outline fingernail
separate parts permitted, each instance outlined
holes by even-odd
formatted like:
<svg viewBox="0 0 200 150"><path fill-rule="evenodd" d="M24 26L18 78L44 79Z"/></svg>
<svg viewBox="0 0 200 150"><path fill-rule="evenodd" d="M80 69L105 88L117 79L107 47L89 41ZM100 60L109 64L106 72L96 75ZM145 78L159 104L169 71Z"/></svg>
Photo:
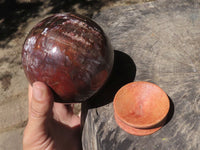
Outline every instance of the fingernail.
<svg viewBox="0 0 200 150"><path fill-rule="evenodd" d="M33 96L36 100L41 101L43 100L43 97L44 93L42 88L38 86L33 84Z"/></svg>

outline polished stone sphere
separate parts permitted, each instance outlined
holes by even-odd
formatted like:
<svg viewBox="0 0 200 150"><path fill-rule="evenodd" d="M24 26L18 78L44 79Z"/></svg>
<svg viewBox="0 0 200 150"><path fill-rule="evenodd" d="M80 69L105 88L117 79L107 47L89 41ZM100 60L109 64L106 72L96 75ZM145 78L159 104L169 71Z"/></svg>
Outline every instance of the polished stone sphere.
<svg viewBox="0 0 200 150"><path fill-rule="evenodd" d="M22 65L27 78L31 84L36 81L40 81L46 83L52 90L55 97L55 101L65 103L72 103L85 101L92 96L104 85L110 74L112 69L114 56L114 52L112 49L109 41L105 34L99 25L90 19L77 14L67 13L53 15L47 18L38 23L30 32L26 38L23 46L22 55Z"/></svg>

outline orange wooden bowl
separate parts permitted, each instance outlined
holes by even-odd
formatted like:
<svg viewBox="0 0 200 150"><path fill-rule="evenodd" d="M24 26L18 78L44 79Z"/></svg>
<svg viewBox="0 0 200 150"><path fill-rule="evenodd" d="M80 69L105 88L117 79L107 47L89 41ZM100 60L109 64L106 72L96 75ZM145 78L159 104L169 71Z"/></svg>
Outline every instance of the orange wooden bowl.
<svg viewBox="0 0 200 150"><path fill-rule="evenodd" d="M152 83L140 81L136 82L133 82L126 85L121 88L116 94L114 100L114 104L115 118L118 125L127 132L137 135L146 135L151 134L160 129L164 124L169 110L170 104L169 99L167 95L161 88L156 85Z"/></svg>

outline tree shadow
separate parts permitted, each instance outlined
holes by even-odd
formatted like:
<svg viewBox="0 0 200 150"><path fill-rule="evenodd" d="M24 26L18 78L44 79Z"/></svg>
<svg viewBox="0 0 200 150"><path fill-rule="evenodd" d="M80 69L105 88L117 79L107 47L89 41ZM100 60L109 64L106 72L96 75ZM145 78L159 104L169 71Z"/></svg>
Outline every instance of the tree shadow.
<svg viewBox="0 0 200 150"><path fill-rule="evenodd" d="M76 13L77 11L78 10L84 13L86 13L82 15L86 15L91 18L95 11L96 12L98 13L103 6L109 2L114 2L117 0L108 0L110 1L102 0L50 0L50 6L52 6L53 7L51 11L49 12L52 13L66 12L68 11Z"/></svg>
<svg viewBox="0 0 200 150"><path fill-rule="evenodd" d="M73 12L77 13L78 8L86 13L82 15L88 15L86 16L91 17L96 10L97 13L106 2L97 0L89 0L91 1L85 0L49 0L46 2L43 0L38 1L34 2L22 2L20 3L16 1L18 0L6 0L1 2L0 3L0 47L4 48L9 42L12 39L17 36L19 36L20 32L19 31L16 35L15 33L17 32L20 25L25 24L28 19L32 17L32 18L38 16L41 8L41 5L43 9L48 8L53 8L49 11L47 11L47 14L51 14L65 12Z"/></svg>
<svg viewBox="0 0 200 150"><path fill-rule="evenodd" d="M20 25L28 20L27 19L31 17L35 17L38 14L39 8L42 4L42 2L30 3L17 3L16 0L6 0L2 3L0 3L0 47L5 47L9 41L13 38L14 33L18 30L19 25Z"/></svg>
<svg viewBox="0 0 200 150"><path fill-rule="evenodd" d="M20 3L16 0L3 0L5 1L0 1L0 47L4 48L8 44L10 40L17 36L20 36L20 32L17 32L20 25L26 25L26 22L29 18L39 16L39 13L41 9L52 8L49 10L47 10L47 14L52 14L64 12L69 12L80 13L89 17L93 16L94 12L99 12L102 7L103 6L111 2L114 2L118 0L109 0L111 1L105 0L100 1L98 0L46 0L48 1L42 0L36 0L33 2L20 2Z"/></svg>
<svg viewBox="0 0 200 150"><path fill-rule="evenodd" d="M11 40L17 36L22 37L21 33L17 32L19 28L20 25L26 25L26 21L30 18L32 18L40 15L40 11L46 9L46 15L48 14L52 14L66 12L70 12L79 13L83 15L87 16L91 18L94 14L100 12L100 11L103 6L107 6L110 5L115 2L120 1L118 0L34 0L34 2L20 2L20 3L16 0L4 0L2 1L0 0L0 47L4 48L9 42Z"/></svg>

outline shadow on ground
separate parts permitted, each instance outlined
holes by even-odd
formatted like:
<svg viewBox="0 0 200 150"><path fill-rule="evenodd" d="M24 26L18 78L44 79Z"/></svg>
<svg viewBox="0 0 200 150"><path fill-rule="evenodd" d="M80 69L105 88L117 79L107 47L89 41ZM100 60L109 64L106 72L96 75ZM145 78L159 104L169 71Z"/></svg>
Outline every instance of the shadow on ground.
<svg viewBox="0 0 200 150"><path fill-rule="evenodd" d="M2 47L6 46L9 41L13 38L13 34L17 31L19 26L23 23L26 22L27 19L31 17L35 17L38 14L39 8L42 4L42 2L32 3L18 3L14 0L7 0L2 3L0 3L0 47ZM17 36L16 34L15 36Z"/></svg>
<svg viewBox="0 0 200 150"><path fill-rule="evenodd" d="M104 6L106 2L105 0L100 0L102 1L98 0L64 0L66 1L60 0L51 0L50 3L50 4L53 8L50 13L66 12L67 11L73 12L77 12L77 10L81 10L86 13L87 16L91 17L95 11L99 11L100 10L102 6ZM111 0L109 1L113 1L115 0Z"/></svg>
<svg viewBox="0 0 200 150"><path fill-rule="evenodd" d="M134 81L136 73L136 66L134 62L130 56L120 51L115 50L114 57L114 63L112 72L106 84L92 97L88 100L87 101L87 107L90 108L95 108L103 106L108 104L113 101L114 97L116 93L120 88L126 84Z"/></svg>
<svg viewBox="0 0 200 150"><path fill-rule="evenodd" d="M112 2L119 1L117 0L100 0L102 1L96 0L45 0L34 0L34 2L29 2L29 3L24 0L21 2L14 0L3 0L5 1L0 1L0 47L3 48L7 45L10 40L17 36L20 36L20 32L16 32L19 30L19 26L25 24L26 26L26 22L29 18L33 18L39 16L41 11L44 11L44 9L48 9L47 14L43 14L46 15L63 12L70 12L81 13L91 18L94 13L95 12L99 12L102 6L104 6L109 3Z"/></svg>
<svg viewBox="0 0 200 150"><path fill-rule="evenodd" d="M109 79L108 80L104 86L92 97L82 104L81 117L81 124L84 125L86 117L88 113L88 110L91 109L101 107L106 105L112 102L116 93L120 88L126 84L134 81L136 73L136 66L134 62L130 56L122 52L115 50L114 57L114 63L112 72Z"/></svg>

